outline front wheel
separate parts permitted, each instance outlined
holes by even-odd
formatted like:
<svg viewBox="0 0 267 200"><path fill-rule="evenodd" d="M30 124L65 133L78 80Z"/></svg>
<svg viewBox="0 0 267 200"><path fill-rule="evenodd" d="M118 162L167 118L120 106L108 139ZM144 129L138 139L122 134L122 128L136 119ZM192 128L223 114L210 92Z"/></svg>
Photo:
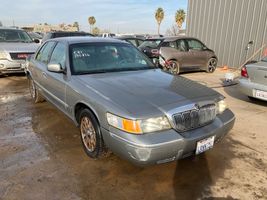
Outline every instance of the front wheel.
<svg viewBox="0 0 267 200"><path fill-rule="evenodd" d="M28 84L30 92L31 97L34 103L36 103L43 102L44 100L44 99L36 87L36 86L32 78L30 77L28 77Z"/></svg>
<svg viewBox="0 0 267 200"><path fill-rule="evenodd" d="M217 59L215 58L210 58L207 64L207 67L206 72L208 73L212 73L216 70L217 64Z"/></svg>
<svg viewBox="0 0 267 200"><path fill-rule="evenodd" d="M98 123L95 117L89 109L83 109L80 114L79 121L80 132L82 144L85 151L88 156L92 158L98 158L100 157L104 154L105 150L105 146L102 137L99 124Z"/></svg>

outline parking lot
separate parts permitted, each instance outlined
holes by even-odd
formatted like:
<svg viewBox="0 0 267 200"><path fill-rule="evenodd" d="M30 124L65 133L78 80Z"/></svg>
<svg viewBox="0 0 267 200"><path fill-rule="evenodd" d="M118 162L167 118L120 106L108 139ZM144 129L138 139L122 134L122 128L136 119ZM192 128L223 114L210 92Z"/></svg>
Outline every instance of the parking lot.
<svg viewBox="0 0 267 200"><path fill-rule="evenodd" d="M192 157L170 163L140 168L112 154L110 157L95 161L89 158L84 153L80 140L79 131L67 117L56 109L48 102L33 104L30 97L26 77L22 75L12 75L0 78L0 195L0 199L131 199L267 199L267 133L267 103L262 101L251 101L237 90L238 85L226 87L221 87L221 80L224 76L223 71L217 70L213 75L202 72L182 74L190 79L198 81L222 93L226 98L229 106L236 115L236 123L231 132L218 144L211 150L196 157Z"/></svg>

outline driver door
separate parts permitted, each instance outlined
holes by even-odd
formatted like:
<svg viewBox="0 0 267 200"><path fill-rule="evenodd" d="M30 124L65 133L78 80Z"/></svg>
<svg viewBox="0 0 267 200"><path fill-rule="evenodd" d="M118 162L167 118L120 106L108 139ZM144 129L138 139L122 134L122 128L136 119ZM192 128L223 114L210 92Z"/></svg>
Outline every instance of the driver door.
<svg viewBox="0 0 267 200"><path fill-rule="evenodd" d="M62 73L48 71L46 67L46 78L45 87L46 87L50 94L51 101L59 108L66 113L68 106L66 103L66 86L67 76L66 74L61 72ZM64 71L65 70L66 64L66 56L67 48L65 44L60 42L58 42L55 47L51 55L50 60L48 64L60 64L60 65Z"/></svg>

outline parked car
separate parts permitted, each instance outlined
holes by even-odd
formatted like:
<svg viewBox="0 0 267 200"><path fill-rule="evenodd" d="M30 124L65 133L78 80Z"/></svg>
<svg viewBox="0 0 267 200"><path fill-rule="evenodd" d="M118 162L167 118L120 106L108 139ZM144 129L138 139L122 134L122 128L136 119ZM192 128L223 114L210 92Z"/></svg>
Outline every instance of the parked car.
<svg viewBox="0 0 267 200"><path fill-rule="evenodd" d="M223 96L217 92L205 86L180 76L176 76L166 73L155 67L151 61L137 49L127 42L113 39L109 39L82 37L74 37L72 38L58 38L45 42L36 54L32 56L27 65L26 72L28 76L31 96L35 103L40 102L44 98L52 103L77 124L80 130L82 144L87 155L93 158L99 158L105 151L106 147L118 155L136 164L143 165L165 163L203 152L211 148L229 132L233 126L235 119L234 114L227 107Z"/></svg>
<svg viewBox="0 0 267 200"><path fill-rule="evenodd" d="M166 38L161 44L160 47L160 55L159 62L162 67L167 70L174 74L178 74L183 71L204 70L209 73L213 73L217 66L217 57L214 52L214 51L210 49L198 39L190 37L179 36L177 37Z"/></svg>
<svg viewBox="0 0 267 200"><path fill-rule="evenodd" d="M163 36L158 38L150 38L145 40L138 48L145 54L156 64L158 64L159 58L159 50L161 46L161 44L164 40Z"/></svg>
<svg viewBox="0 0 267 200"><path fill-rule="evenodd" d="M32 32L28 32L29 36L34 40L38 39L39 41L40 44L42 41L43 36L39 35L38 33Z"/></svg>
<svg viewBox="0 0 267 200"><path fill-rule="evenodd" d="M111 33L102 33L101 37L115 37L116 35L117 34Z"/></svg>
<svg viewBox="0 0 267 200"><path fill-rule="evenodd" d="M264 57L261 61L257 62L254 61L247 64L241 68L241 76L239 79L239 87L241 91L242 92L249 97L255 98L267 101L267 57Z"/></svg>
<svg viewBox="0 0 267 200"><path fill-rule="evenodd" d="M129 36L116 36L118 37L114 37L114 39L117 39L126 41L133 45L137 47L141 45L144 41L145 40L141 37Z"/></svg>
<svg viewBox="0 0 267 200"><path fill-rule="evenodd" d="M39 42L39 40L37 40L33 41L31 37L23 30L17 29L0 27L0 74L6 74L13 73L24 72L25 63L25 59L30 55L34 53L39 46L39 45L34 42Z"/></svg>
<svg viewBox="0 0 267 200"><path fill-rule="evenodd" d="M82 36L89 36L94 37L94 35L89 33L83 32L78 32L62 31L51 31L53 32L49 32L45 34L42 40L42 42L45 42L46 40L60 37L67 37Z"/></svg>

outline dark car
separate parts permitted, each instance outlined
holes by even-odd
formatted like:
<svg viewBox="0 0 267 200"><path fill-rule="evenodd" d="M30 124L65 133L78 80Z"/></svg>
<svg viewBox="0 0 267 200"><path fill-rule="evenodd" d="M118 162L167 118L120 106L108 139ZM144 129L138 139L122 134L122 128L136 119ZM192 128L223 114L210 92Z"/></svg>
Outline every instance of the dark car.
<svg viewBox="0 0 267 200"><path fill-rule="evenodd" d="M131 44L137 47L141 45L145 40L145 39L141 37L129 36L116 36L118 37L113 37L113 38L126 41Z"/></svg>
<svg viewBox="0 0 267 200"><path fill-rule="evenodd" d="M159 50L164 39L165 38L161 37L159 38L154 38L146 39L138 48L150 58L154 61L153 62L157 64L158 63L159 55Z"/></svg>
<svg viewBox="0 0 267 200"><path fill-rule="evenodd" d="M49 39L61 37L65 37L80 36L91 36L91 37L95 36L89 33L83 32L74 32L58 31L52 31L54 32L49 32L45 34L42 40L42 42L44 42Z"/></svg>
<svg viewBox="0 0 267 200"><path fill-rule="evenodd" d="M228 133L234 125L235 117L231 110L227 106L223 96L214 90L191 80L163 72L155 67L149 59L132 45L124 41L92 37L68 37L53 39L45 42L35 55L31 56L26 68L26 73L29 79L29 86L32 98L35 103L42 101L44 97L69 117L79 127L82 144L87 155L95 159L104 155L106 148L126 159L138 165L158 164L177 160L192 155L196 155L210 149Z"/></svg>
<svg viewBox="0 0 267 200"><path fill-rule="evenodd" d="M162 67L167 70L174 74L178 74L182 71L203 70L209 73L214 72L217 66L217 57L214 52L214 51L210 49L204 44L199 40L195 38L189 37L179 36L181 37L176 37L166 38L160 45L160 57L159 62Z"/></svg>

